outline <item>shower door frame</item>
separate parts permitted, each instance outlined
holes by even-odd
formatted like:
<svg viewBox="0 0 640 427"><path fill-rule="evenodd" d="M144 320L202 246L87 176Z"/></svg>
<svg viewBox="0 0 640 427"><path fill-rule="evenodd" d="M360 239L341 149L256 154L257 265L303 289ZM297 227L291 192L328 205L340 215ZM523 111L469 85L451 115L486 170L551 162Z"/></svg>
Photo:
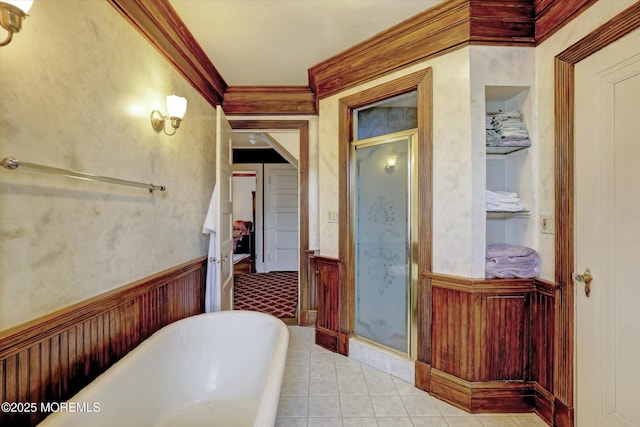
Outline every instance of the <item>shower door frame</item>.
<svg viewBox="0 0 640 427"><path fill-rule="evenodd" d="M354 287L354 320L356 320L356 311L357 283L355 283L356 269L356 240L358 209L356 202L357 191L356 186L356 170L355 165L356 157L355 153L357 149L361 149L407 140L408 147L407 172L407 184L408 188L407 195L408 219L407 223L408 257L408 283L406 307L407 311L406 325L407 329L407 351L403 352L356 333L354 324L354 336L358 339L392 352L397 353L415 360L417 356L417 296L419 269L417 256L418 240L418 207L416 202L418 198L417 151L418 130L414 128L396 133L382 135L361 140L351 141L351 191L350 210L352 214L352 229L355 237L351 241L351 252L354 257L353 267Z"/></svg>
<svg viewBox="0 0 640 427"><path fill-rule="evenodd" d="M423 273L430 273L432 268L432 148L433 110L432 106L433 90L432 68L428 67L339 99L339 127L338 131L339 169L339 300L337 306L338 329L337 334L337 351L344 355L349 355L349 338L353 336L355 323L354 306L355 285L353 274L353 254L351 250L354 237L351 220L350 200L351 178L351 143L353 139L353 110L399 95L417 90L417 103L418 135L416 156L418 183L418 234L419 238L417 252L418 267L417 312L417 340L416 377L428 377L428 369L431 359L431 283L429 277Z"/></svg>

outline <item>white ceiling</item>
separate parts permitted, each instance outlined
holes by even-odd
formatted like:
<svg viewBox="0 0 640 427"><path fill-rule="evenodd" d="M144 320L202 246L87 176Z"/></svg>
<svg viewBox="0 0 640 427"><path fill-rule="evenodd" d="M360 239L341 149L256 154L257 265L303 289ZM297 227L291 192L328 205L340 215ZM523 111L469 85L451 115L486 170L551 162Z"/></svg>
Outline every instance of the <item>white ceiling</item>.
<svg viewBox="0 0 640 427"><path fill-rule="evenodd" d="M372 36L444 0L171 0L169 1L229 86L252 86L285 85L307 86L309 68Z"/></svg>

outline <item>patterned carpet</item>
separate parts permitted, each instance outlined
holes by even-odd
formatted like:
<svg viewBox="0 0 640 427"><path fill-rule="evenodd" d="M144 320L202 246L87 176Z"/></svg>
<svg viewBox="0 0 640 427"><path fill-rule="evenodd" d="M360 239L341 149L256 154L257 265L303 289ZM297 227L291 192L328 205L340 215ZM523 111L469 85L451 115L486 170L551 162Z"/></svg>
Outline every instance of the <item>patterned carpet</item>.
<svg viewBox="0 0 640 427"><path fill-rule="evenodd" d="M234 305L234 309L257 311L270 314L280 318L295 318L298 296L298 271L292 272L278 272L247 274L239 274L234 276L234 292L233 297Z"/></svg>

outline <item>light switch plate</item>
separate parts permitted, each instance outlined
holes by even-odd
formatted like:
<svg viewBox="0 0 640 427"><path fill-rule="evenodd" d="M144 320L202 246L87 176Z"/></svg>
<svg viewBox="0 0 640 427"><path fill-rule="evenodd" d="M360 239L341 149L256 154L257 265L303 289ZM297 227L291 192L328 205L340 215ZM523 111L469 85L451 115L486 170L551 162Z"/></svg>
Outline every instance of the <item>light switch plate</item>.
<svg viewBox="0 0 640 427"><path fill-rule="evenodd" d="M540 219L540 223L541 233L544 234L554 234L555 232L555 221L554 216L550 215L541 215Z"/></svg>

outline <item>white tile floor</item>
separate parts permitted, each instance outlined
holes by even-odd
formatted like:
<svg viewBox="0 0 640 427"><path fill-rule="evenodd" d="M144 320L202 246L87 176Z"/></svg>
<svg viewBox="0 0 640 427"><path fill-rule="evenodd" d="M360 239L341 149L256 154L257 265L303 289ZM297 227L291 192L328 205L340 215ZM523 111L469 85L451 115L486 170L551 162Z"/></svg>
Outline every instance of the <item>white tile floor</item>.
<svg viewBox="0 0 640 427"><path fill-rule="evenodd" d="M427 393L402 380L341 355L332 353L314 344L314 329L294 326L289 326L290 336L289 349L277 417L276 427L328 427L413 426L464 427L468 426L487 427L545 427L546 423L534 414L472 415L432 397Z"/></svg>

